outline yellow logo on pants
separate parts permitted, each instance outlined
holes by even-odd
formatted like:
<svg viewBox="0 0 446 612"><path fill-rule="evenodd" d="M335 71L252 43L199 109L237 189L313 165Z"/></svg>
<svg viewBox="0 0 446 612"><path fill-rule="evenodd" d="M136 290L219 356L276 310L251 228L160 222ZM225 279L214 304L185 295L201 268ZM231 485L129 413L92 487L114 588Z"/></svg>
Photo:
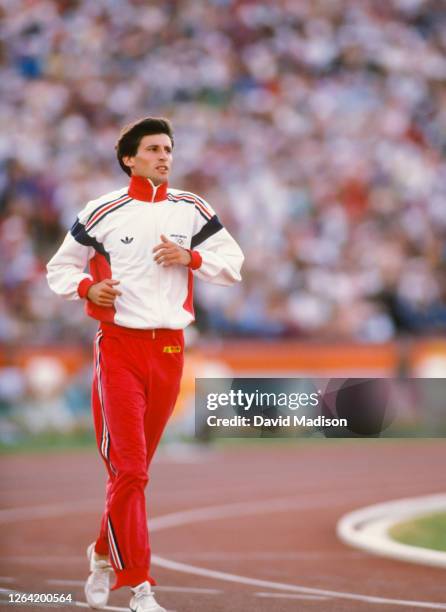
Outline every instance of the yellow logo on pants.
<svg viewBox="0 0 446 612"><path fill-rule="evenodd" d="M163 349L163 353L181 353L181 346L177 345L175 346L164 346Z"/></svg>

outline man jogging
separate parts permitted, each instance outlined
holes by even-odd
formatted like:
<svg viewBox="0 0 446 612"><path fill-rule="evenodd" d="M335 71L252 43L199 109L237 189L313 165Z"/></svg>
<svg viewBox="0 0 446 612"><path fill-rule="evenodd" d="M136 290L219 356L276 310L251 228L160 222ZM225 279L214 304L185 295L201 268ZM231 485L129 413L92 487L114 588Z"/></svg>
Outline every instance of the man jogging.
<svg viewBox="0 0 446 612"><path fill-rule="evenodd" d="M121 167L130 177L130 185L87 203L57 252L47 265L49 286L56 293L67 299L85 299L87 314L101 322L95 341L95 363L92 404L97 443L108 473L105 508L97 541L88 547L90 573L85 588L88 603L93 609L107 605L110 588L110 572L114 570L116 577L113 589L129 585L133 593L129 608L135 612L164 612L155 600L150 586L156 583L149 574L150 552L144 489L148 481L148 469L177 397L183 365L183 330L193 319L193 276L216 284L229 285L241 280L242 252L206 201L193 193L170 188L168 182L172 161L173 135L170 123L165 119L148 117L124 128L116 145L117 156Z"/></svg>

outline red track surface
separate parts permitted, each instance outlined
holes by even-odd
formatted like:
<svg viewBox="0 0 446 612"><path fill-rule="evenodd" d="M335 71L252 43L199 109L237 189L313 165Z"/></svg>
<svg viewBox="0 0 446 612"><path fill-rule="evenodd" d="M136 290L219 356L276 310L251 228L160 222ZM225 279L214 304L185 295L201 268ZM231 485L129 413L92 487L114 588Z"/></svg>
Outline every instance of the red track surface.
<svg viewBox="0 0 446 612"><path fill-rule="evenodd" d="M148 492L150 516L156 517L180 511L222 506L220 518L195 517L193 521L155 531L151 538L153 554L172 561L241 576L317 590L309 593L245 584L154 566L152 571L161 587L156 597L167 609L182 612L318 611L420 610L412 605L361 601L319 592L320 590L393 599L446 603L445 571L374 557L347 547L337 540L334 528L339 517L350 510L377 502L410 496L443 492L446 442L439 440L411 441L357 441L345 443L323 440L310 444L298 442L281 447L261 446L208 451L198 457L175 457L162 452L153 467ZM95 537L102 504L104 469L95 452L2 457L1 483L0 538L2 545L0 564L0 587L31 593L72 592L75 600L84 601L82 582L86 575L85 548ZM110 605L125 608L129 598L125 588L111 595ZM0 609L28 611L31 607L4 603ZM76 581L68 584L54 584L51 580ZM188 592L184 587L202 589L197 592ZM165 587L181 587L178 591L164 590Z"/></svg>

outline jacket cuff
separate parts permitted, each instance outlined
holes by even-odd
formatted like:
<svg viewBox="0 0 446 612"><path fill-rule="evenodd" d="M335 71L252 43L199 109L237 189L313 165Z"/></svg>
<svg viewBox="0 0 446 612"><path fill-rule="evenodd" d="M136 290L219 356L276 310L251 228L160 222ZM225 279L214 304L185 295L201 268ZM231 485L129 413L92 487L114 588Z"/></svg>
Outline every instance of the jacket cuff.
<svg viewBox="0 0 446 612"><path fill-rule="evenodd" d="M201 267L202 261L202 257L200 253L198 251L194 250L189 250L190 256L191 256L191 260L188 266L190 269L195 270Z"/></svg>
<svg viewBox="0 0 446 612"><path fill-rule="evenodd" d="M96 282L89 278L85 278L80 281L80 282L77 289L79 297L82 298L86 298L89 288Z"/></svg>

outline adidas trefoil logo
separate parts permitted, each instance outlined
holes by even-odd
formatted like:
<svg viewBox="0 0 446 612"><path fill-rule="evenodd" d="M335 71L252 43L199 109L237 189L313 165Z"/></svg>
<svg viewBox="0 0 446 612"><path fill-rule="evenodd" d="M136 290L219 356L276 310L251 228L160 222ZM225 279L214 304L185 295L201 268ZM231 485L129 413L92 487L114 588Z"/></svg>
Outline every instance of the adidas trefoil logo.
<svg viewBox="0 0 446 612"><path fill-rule="evenodd" d="M131 237L130 238L126 236L125 238L121 238L121 242L125 244L130 244L133 240L135 238Z"/></svg>

